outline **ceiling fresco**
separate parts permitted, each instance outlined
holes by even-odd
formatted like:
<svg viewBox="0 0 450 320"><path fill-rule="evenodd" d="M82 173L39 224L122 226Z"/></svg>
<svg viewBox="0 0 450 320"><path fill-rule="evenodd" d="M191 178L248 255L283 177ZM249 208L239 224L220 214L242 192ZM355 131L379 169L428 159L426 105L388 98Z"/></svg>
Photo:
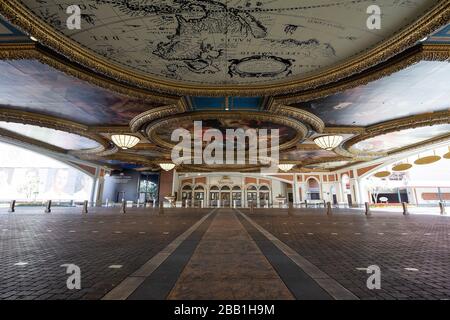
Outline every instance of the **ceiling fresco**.
<svg viewBox="0 0 450 320"><path fill-rule="evenodd" d="M241 129L245 130L262 128L267 129L268 138L270 139L271 130L278 129L279 135L279 145L281 145L294 139L295 139L297 133L295 129L272 122L247 119L231 119L222 118L218 119L213 119L201 121L202 136L208 129L217 129L221 131L225 142L226 140L226 129ZM157 133L160 138L165 141L171 142L171 135L174 130L180 128L186 129L193 134L194 130L194 122L190 120L186 120L175 124L161 127ZM171 143L175 144L178 142L173 142ZM204 146L208 143L204 142ZM270 146L270 142L268 142L268 146Z"/></svg>
<svg viewBox="0 0 450 320"><path fill-rule="evenodd" d="M319 149L315 150L295 150L284 152L280 154L280 158L281 160L300 161L311 161L318 160L322 158L332 157L336 157L337 155L332 151L330 151Z"/></svg>
<svg viewBox="0 0 450 320"><path fill-rule="evenodd" d="M146 101L124 97L65 74L35 60L22 60L4 61L0 60L0 106L8 108L37 112L75 121L81 123L89 125L110 124L127 125L133 117L155 106Z"/></svg>
<svg viewBox="0 0 450 320"><path fill-rule="evenodd" d="M66 8L75 3L71 0L22 0L23 4L39 18L84 47L127 69L145 74L157 79L192 85L253 84L279 83L290 79L308 76L368 50L413 22L440 1L436 0L380 0L376 2L382 13L382 28L373 30L367 28L367 9L374 1L353 1L343 0L331 1L303 0L158 0L152 1L130 0L82 0L77 2L82 11L81 30L69 30L66 25Z"/></svg>
<svg viewBox="0 0 450 320"><path fill-rule="evenodd" d="M380 135L357 143L350 148L351 151L360 152L387 152L410 145L421 142L450 133L450 124L442 124L444 125L439 125L403 130Z"/></svg>
<svg viewBox="0 0 450 320"><path fill-rule="evenodd" d="M351 125L364 126L421 113L446 110L450 110L450 62L423 61L384 78L325 98L294 105L311 112L320 117L326 124L335 125Z"/></svg>
<svg viewBox="0 0 450 320"><path fill-rule="evenodd" d="M99 143L90 139L74 134L54 129L25 124L15 123L0 121L0 128L31 138L53 145L66 150L74 150L91 149L100 147Z"/></svg>

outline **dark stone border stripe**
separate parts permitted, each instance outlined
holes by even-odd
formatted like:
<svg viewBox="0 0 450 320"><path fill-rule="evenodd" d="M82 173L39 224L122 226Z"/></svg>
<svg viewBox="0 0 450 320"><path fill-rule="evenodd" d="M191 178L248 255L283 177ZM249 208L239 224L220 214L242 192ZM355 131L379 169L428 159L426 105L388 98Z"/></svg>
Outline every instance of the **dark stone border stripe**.
<svg viewBox="0 0 450 320"><path fill-rule="evenodd" d="M295 251L277 238L240 211L235 209L240 215L243 218L266 238L302 270L321 287L334 299L339 300L360 300L355 295L339 283ZM289 284L285 282L288 287L289 289ZM280 277L284 280L280 273ZM258 243L257 240L254 241Z"/></svg>
<svg viewBox="0 0 450 320"><path fill-rule="evenodd" d="M238 219L253 239L261 251L276 271L282 280L297 300L330 300L333 298L309 276L267 238L247 221L242 216L238 216Z"/></svg>
<svg viewBox="0 0 450 320"><path fill-rule="evenodd" d="M161 300L166 299L178 280L183 270L191 258L200 241L210 225L216 214L212 214L198 226L198 228L189 235L159 267L140 284L140 286L126 299L135 300Z"/></svg>
<svg viewBox="0 0 450 320"><path fill-rule="evenodd" d="M101 300L124 300L130 297L146 280L149 277L157 270L160 269L161 265L174 253L175 253L180 246L199 228L204 229L203 233L207 230L203 228L206 221L208 227L212 219L209 219L215 210L215 209L209 213L198 221L161 251L145 263L142 267L126 278L117 286L106 294ZM192 239L196 239L197 235L196 236ZM160 298L164 299L165 297Z"/></svg>

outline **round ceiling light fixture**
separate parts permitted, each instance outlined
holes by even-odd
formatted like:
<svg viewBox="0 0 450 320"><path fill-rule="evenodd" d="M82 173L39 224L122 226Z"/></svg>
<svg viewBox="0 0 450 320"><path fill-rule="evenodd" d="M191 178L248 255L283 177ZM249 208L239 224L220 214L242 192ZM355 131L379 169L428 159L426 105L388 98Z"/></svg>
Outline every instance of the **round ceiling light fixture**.
<svg viewBox="0 0 450 320"><path fill-rule="evenodd" d="M393 171L399 172L408 170L414 165L407 163L399 163L401 164L394 165L392 168Z"/></svg>
<svg viewBox="0 0 450 320"><path fill-rule="evenodd" d="M424 165L431 164L440 160L441 158L442 157L435 155L431 155L433 156L428 156L420 158L419 158L413 162L416 164L419 165Z"/></svg>
<svg viewBox="0 0 450 320"><path fill-rule="evenodd" d="M134 147L140 140L138 137L130 135L122 134L115 134L117 135L112 135L111 138L115 145L116 145L120 148L125 150Z"/></svg>
<svg viewBox="0 0 450 320"><path fill-rule="evenodd" d="M168 171L172 170L175 166L175 164L171 163L160 163L159 165L163 170Z"/></svg>
<svg viewBox="0 0 450 320"><path fill-rule="evenodd" d="M292 164L284 163L282 164L278 164L278 168L283 171L286 172L292 169L295 165L296 164Z"/></svg>
<svg viewBox="0 0 450 320"><path fill-rule="evenodd" d="M381 171L374 174L374 176L378 178L385 178L391 175L391 172L389 171Z"/></svg>
<svg viewBox="0 0 450 320"><path fill-rule="evenodd" d="M314 139L315 144L319 146L321 148L327 150L332 150L338 146L343 141L343 137L339 135L328 135L324 136L320 136Z"/></svg>

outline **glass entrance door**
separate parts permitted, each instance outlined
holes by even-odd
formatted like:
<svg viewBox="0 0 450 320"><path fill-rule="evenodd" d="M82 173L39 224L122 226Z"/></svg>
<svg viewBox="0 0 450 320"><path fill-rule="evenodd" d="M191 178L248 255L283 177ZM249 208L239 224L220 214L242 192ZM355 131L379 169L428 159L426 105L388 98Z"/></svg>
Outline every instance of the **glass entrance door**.
<svg viewBox="0 0 450 320"><path fill-rule="evenodd" d="M228 192L222 192L221 195L221 207L230 207L231 202L230 201L230 193Z"/></svg>

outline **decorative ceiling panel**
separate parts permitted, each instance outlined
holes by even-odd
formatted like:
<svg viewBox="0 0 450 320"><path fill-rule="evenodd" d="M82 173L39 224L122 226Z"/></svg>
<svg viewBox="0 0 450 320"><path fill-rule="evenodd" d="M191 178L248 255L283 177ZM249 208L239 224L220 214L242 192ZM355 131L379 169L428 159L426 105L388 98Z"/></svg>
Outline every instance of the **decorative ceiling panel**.
<svg viewBox="0 0 450 320"><path fill-rule="evenodd" d="M15 123L0 121L0 128L31 138L35 139L48 144L67 150L75 150L92 149L100 147L99 143L93 140L74 134L58 130L26 124Z"/></svg>
<svg viewBox="0 0 450 320"><path fill-rule="evenodd" d="M403 130L380 135L357 143L350 148L351 151L360 152L367 152L376 153L389 152L404 147L418 143L447 134L450 134L450 124L444 124L440 125L437 125Z"/></svg>
<svg viewBox="0 0 450 320"><path fill-rule="evenodd" d="M296 104L295 106L311 112L318 116L328 125L349 125L366 126L390 120L427 112L441 111L450 109L450 62L423 61L382 79L325 98L303 103Z"/></svg>
<svg viewBox="0 0 450 320"><path fill-rule="evenodd" d="M9 108L46 114L90 125L102 125L109 124L126 125L133 117L156 106L146 101L125 97L67 75L35 60L14 60L12 61L0 61L0 105Z"/></svg>
<svg viewBox="0 0 450 320"><path fill-rule="evenodd" d="M267 84L280 83L313 75L371 49L412 23L440 1L434 0L416 0L412 1L380 0L375 3L381 8L382 27L378 30L370 30L367 26L367 8L375 2L368 0L351 1L347 0L326 1L308 0L233 0L229 1L199 0L82 0L77 2L82 11L81 30L69 30L66 25L67 17L66 8L74 4L72 0L21 0L26 7L42 20L83 47L105 58L116 65L158 80L169 80L173 83L188 85L212 85Z"/></svg>

